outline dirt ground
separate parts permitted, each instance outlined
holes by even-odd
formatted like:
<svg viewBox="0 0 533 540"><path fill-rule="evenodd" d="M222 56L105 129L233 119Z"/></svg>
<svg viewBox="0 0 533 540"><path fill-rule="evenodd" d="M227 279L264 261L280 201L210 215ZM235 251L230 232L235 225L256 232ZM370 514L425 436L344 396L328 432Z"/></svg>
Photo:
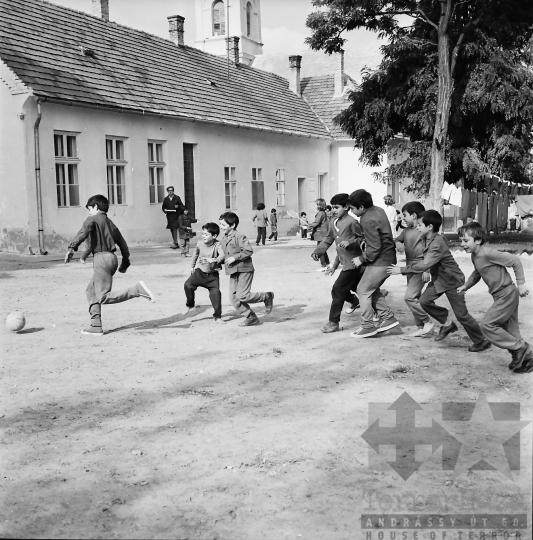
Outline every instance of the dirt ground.
<svg viewBox="0 0 533 540"><path fill-rule="evenodd" d="M1 259L0 292L2 317L15 310L26 313L27 327L19 334L0 328L2 359L0 409L1 430L0 538L172 538L241 540L254 539L378 539L376 531L362 530L361 514L388 512L417 514L531 512L531 423L521 431L521 468L510 481L500 471L480 470L456 474L438 469L430 460L405 481L382 460L382 468L369 466L369 447L361 436L369 426L369 402L393 403L405 390L424 408L445 402L475 402L483 392L490 402L519 402L522 420L532 420L532 375L515 375L507 369L509 354L494 347L481 354L467 353L469 342L463 329L440 344L426 338L406 337L414 323L403 300L404 278L395 275L386 282L389 303L401 322L401 328L371 339L353 340L348 333L358 327L359 314L342 315L342 332L324 335L318 329L327 322L332 279L316 272L317 264L310 258L312 243L297 239L283 239L276 244L254 249L254 291L275 291L275 310L267 316L259 305L260 327L241 328L228 301L226 276L221 277L225 325L214 324L206 290L198 291L199 309L186 314L183 287L191 262L166 246L134 250L129 271L116 277L114 289L143 279L157 296L155 305L142 299L103 308L104 338L79 335L88 320L84 290L93 266L24 257ZM492 301L483 282L466 294L471 313L479 319ZM524 339L533 341L533 298L521 301L520 321ZM492 435L481 424L466 433L479 450ZM522 257L526 274L533 295L533 258ZM457 259L466 275L473 269L468 257L458 252ZM429 529L402 538L431 538ZM520 538L531 538L531 519ZM460 537L449 531L446 540ZM381 538L394 538L387 530Z"/></svg>

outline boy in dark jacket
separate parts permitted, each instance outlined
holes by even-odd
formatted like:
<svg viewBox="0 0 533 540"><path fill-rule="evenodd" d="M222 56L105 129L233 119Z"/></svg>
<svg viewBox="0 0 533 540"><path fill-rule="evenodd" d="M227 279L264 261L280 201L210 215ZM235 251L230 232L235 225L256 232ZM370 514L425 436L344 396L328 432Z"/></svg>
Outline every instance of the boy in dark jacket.
<svg viewBox="0 0 533 540"><path fill-rule="evenodd" d="M154 302L154 297L142 280L135 285L119 292L111 291L114 274L118 271L124 274L130 265L128 247L119 230L107 216L109 205L108 199L102 195L96 195L89 198L86 207L89 211L89 216L84 222L81 229L69 245L65 260L65 264L69 263L78 247L85 239L89 238L90 244L90 250L94 256L93 263L94 273L87 287L86 292L91 320L91 325L80 333L85 335L102 336L101 305L119 303L135 298L142 297ZM117 244L120 249L122 257L120 268L115 253Z"/></svg>
<svg viewBox="0 0 533 540"><path fill-rule="evenodd" d="M363 265L367 266L357 289L357 294L361 307L361 328L349 335L354 338L367 338L395 327L399 324L387 303L380 287L389 276L387 272L387 267L396 263L396 252L391 227L385 211L381 208L374 206L371 194L365 190L360 189L353 192L349 197L349 204L354 214L360 218L360 223L365 239L365 248L362 254L352 260L354 267L358 268ZM376 327L373 319L375 310L379 320Z"/></svg>
<svg viewBox="0 0 533 540"><path fill-rule="evenodd" d="M464 297L458 290L465 282L465 277L451 253L444 237L438 233L442 224L442 216L436 210L429 210L422 213L417 227L425 240L424 256L423 260L415 262L405 268L405 273L419 273L429 271L431 275L431 280L419 299L423 310L440 323L441 327L435 341L442 341L451 333L456 332L458 328L449 315L448 309L435 303L438 298L445 294L458 321L462 324L473 343L468 349L469 352L481 352L490 347L491 343L484 338L480 326L474 318L469 314ZM398 274L403 273L398 266L392 266L388 268L390 274Z"/></svg>
<svg viewBox="0 0 533 540"><path fill-rule="evenodd" d="M334 242L337 248L337 256L332 266L325 271L325 275L332 275L342 262L342 270L334 284L331 291L332 299L328 323L321 330L324 334L339 331L339 323L344 302L349 302L350 306L346 312L353 313L360 303L357 298L351 291L356 290L363 274L363 268L355 268L351 259L362 254L360 246L363 237L360 225L349 213L349 194L341 193L334 196L331 201L333 216L328 234L320 243L311 256L314 260L318 260Z"/></svg>
<svg viewBox="0 0 533 540"><path fill-rule="evenodd" d="M259 319L248 304L265 302L265 313L271 313L273 306L274 292L251 293L251 287L255 270L251 258L253 250L246 236L236 230L240 220L234 212L226 212L220 216L220 229L225 232L220 241L225 259L226 274L230 276L229 287L230 300L234 308L246 317L238 326L250 326L259 324Z"/></svg>
<svg viewBox="0 0 533 540"><path fill-rule="evenodd" d="M190 238L194 237L194 233L191 227L191 223L196 223L198 220L191 217L187 208L184 207L183 214L179 216L178 220L179 232L179 237L182 243L182 250L181 255L185 257L190 257L189 250L190 242Z"/></svg>

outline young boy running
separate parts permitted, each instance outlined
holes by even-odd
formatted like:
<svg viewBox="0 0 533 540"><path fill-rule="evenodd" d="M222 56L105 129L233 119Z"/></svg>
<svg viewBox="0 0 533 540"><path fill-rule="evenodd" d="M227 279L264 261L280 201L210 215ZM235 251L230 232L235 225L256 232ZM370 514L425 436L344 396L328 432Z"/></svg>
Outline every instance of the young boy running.
<svg viewBox="0 0 533 540"><path fill-rule="evenodd" d="M439 232L442 222L442 216L436 210L429 210L422 213L418 225L418 230L425 239L424 258L406 267L403 273L421 272L430 271L431 281L420 298L420 304L424 311L440 323L441 327L435 341L443 341L450 333L458 331L457 325L450 318L448 309L434 303L441 295L445 294L458 321L462 324L473 343L468 349L469 352L482 352L491 346L490 342L485 340L478 323L469 313L466 306L464 295L457 292L458 288L462 286L465 280L464 275L452 255L445 239ZM390 274L398 274L402 272L398 266L391 266L388 270Z"/></svg>
<svg viewBox="0 0 533 540"><path fill-rule="evenodd" d="M270 313L273 308L274 292L251 293L251 287L255 270L251 258L253 250L246 236L236 230L240 220L234 212L226 212L220 216L219 226L224 232L221 243L225 259L226 274L230 276L229 286L230 300L234 308L246 317L238 326L250 326L259 324L259 319L248 304L265 302L265 313Z"/></svg>
<svg viewBox="0 0 533 540"><path fill-rule="evenodd" d="M397 249L401 253L405 252L406 258L406 267L400 267L401 273L407 276L407 288L404 296L404 300L414 316L415 323L418 329L409 335L413 337L418 337L426 335L433 329L434 325L430 320L430 318L420 305L419 300L425 282L430 280L429 272L407 273L406 268L418 261L423 260L424 256L425 241L417 227L421 215L425 210L424 206L418 201L413 201L404 205L402 209L403 218L408 228L402 229L400 234L395 239Z"/></svg>
<svg viewBox="0 0 533 540"><path fill-rule="evenodd" d="M87 287L86 292L91 320L91 325L80 333L85 335L102 336L101 305L119 303L135 298L142 297L154 302L154 297L142 280L135 285L119 292L111 291L114 274L118 271L124 274L130 265L128 247L119 230L107 216L109 205L108 199L102 195L96 195L89 198L86 207L89 212L89 216L84 222L81 229L69 245L65 260L65 264L69 263L78 247L88 237L90 241L90 251L94 254L93 263L94 273ZM117 244L123 257L119 268L115 253Z"/></svg>
<svg viewBox="0 0 533 540"><path fill-rule="evenodd" d="M208 290L211 303L214 309L214 319L217 323L222 322L221 296L218 271L224 259L224 254L220 243L217 239L220 233L220 227L215 223L210 222L202 226L202 241L198 241L192 261L191 274L184 285L184 289L187 301L186 304L189 310L195 308L195 291L199 286Z"/></svg>
<svg viewBox="0 0 533 540"><path fill-rule="evenodd" d="M349 205L355 215L360 217L360 224L364 235L366 247L361 256L352 259L355 269L365 264L366 268L357 289L357 294L361 308L361 328L349 335L354 338L367 338L395 327L399 324L390 308L385 300L385 296L380 288L388 277L387 267L396 263L396 252L390 224L384 209L374 206L371 194L362 188L353 192L349 197ZM373 319L375 311L380 321L376 325Z"/></svg>
<svg viewBox="0 0 533 540"><path fill-rule="evenodd" d="M342 262L342 270L334 284L331 292L332 300L329 317L329 322L320 330L324 333L330 333L339 331L339 323L344 302L349 302L350 306L346 312L353 313L359 304L359 300L351 291L356 290L363 274L363 269L354 267L352 259L362 255L360 244L363 238L362 231L359 224L349 213L349 194L341 193L334 196L331 201L333 217L328 234L320 243L311 256L317 262L332 244L336 242L337 254L334 264L325 271L325 275L332 275Z"/></svg>
<svg viewBox="0 0 533 540"><path fill-rule="evenodd" d="M487 285L494 301L493 305L487 310L480 324L481 330L486 339L499 348L508 350L513 358L508 367L516 373L528 373L533 371L533 352L529 344L522 339L519 328L518 315L519 297L524 297L528 295L529 291L525 281L522 263L517 256L484 246L486 231L479 223L473 222L459 228L458 233L461 239L461 243L466 252L472 254L471 259L475 269L464 285L458 288L458 293L464 293L482 279ZM517 286L515 286L506 268L512 266L515 274Z"/></svg>

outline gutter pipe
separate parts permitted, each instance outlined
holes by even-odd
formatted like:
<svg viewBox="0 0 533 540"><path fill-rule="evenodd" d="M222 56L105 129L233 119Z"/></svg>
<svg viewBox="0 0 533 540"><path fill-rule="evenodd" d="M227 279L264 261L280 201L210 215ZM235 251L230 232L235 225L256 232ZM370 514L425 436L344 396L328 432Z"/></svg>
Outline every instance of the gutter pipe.
<svg viewBox="0 0 533 540"><path fill-rule="evenodd" d="M39 250L41 255L47 255L48 253L44 246L44 236L43 221L42 200L41 176L40 163L40 153L39 126L42 118L41 105L41 100L37 99L37 117L34 126L35 159L35 173L36 183L37 205L38 229Z"/></svg>

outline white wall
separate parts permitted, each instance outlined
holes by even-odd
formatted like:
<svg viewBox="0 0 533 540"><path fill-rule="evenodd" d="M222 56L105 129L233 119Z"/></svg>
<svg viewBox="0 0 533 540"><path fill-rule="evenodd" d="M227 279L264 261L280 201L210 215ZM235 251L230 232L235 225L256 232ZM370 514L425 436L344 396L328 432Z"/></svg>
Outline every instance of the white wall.
<svg viewBox="0 0 533 540"><path fill-rule="evenodd" d="M241 220L241 230L250 236L255 234L252 219L251 167L262 167L267 211L276 206L276 169L285 168L287 208L298 209L298 176L316 178L318 172L329 172L330 141L271 134L263 132L130 114L109 112L43 103L40 130L43 209L46 248L50 251L62 251L88 214L84 206L89 196L99 193L107 195L105 136L127 137L125 145L127 205L110 209L109 215L121 230L129 244L168 242L170 238L161 204L149 204L147 141L152 139L165 141L165 186L173 184L183 200L183 143L195 143L195 186L197 229L207 221L216 221L225 210L224 187L224 166L235 166L237 171L237 213ZM55 181L54 130L78 133L80 208L58 208ZM20 211L2 214L0 227L20 226L29 221L30 241L35 248L37 231L34 175L28 173L19 185L21 193L5 190L4 205L19 204L25 188L29 193L25 210L30 218L23 218ZM33 154L25 151L20 137L10 145L2 146L1 163L9 159L20 164L25 162L27 170L33 173ZM36 114L35 104L31 103L25 121L27 126L33 126ZM282 234L298 222L293 219L280 219L279 227ZM4 184L16 173L10 168L2 175ZM28 129L26 145L33 142L33 129ZM23 172L19 171L16 177L23 178Z"/></svg>
<svg viewBox="0 0 533 540"><path fill-rule="evenodd" d="M331 152L332 172L334 179L332 183L332 188L335 193L347 193L349 194L358 189L364 189L372 195L375 204L379 206L383 206L383 198L387 193L387 185L374 180L372 173L384 170L386 166L376 167L370 167L362 164L359 160L361 153L360 149L354 148L353 141L337 141L332 144Z"/></svg>

